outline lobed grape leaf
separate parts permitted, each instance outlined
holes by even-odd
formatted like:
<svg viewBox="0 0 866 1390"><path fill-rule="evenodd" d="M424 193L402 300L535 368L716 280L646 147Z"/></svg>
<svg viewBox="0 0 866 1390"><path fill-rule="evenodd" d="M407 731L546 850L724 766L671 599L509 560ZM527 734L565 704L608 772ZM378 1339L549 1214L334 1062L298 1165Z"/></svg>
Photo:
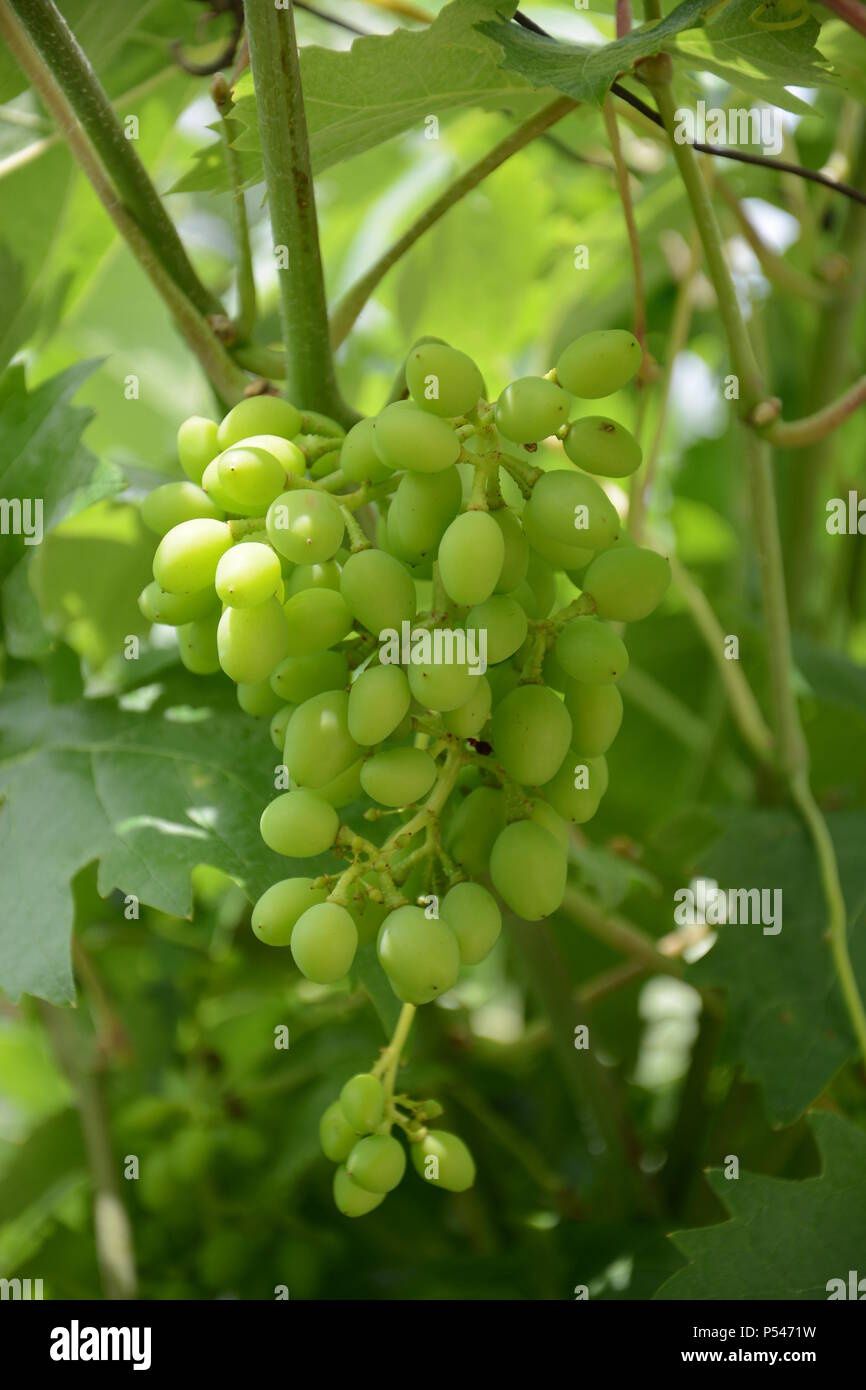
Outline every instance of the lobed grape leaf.
<svg viewBox="0 0 866 1390"><path fill-rule="evenodd" d="M765 934L761 925L721 925L716 945L690 969L688 977L695 985L723 989L727 995L731 1050L743 1063L747 1076L763 1084L770 1116L777 1123L791 1123L819 1095L839 1069L858 1051L839 989L826 936L826 908L813 849L800 822L791 812L743 811L722 818L723 834L699 860L699 873L716 881L721 889L761 888L781 890L782 927L778 934ZM846 812L828 816L848 912L850 953L861 990L866 991L866 813Z"/></svg>
<svg viewBox="0 0 866 1390"><path fill-rule="evenodd" d="M753 0L726 0L702 29L679 36L669 49L689 67L713 72L737 87L751 92L765 101L802 111L810 108L792 98L785 88L811 86L836 80L816 48L820 26L804 7L796 24L784 29L766 27L773 19L771 9L762 16Z"/></svg>
<svg viewBox="0 0 866 1390"><path fill-rule="evenodd" d="M674 1244L691 1262L659 1287L654 1298L668 1300L691 1299L827 1299L829 1280L842 1280L847 1290L850 1270L863 1272L863 1252L866 1247L866 1132L846 1119L830 1113L816 1112L808 1119L823 1162L820 1175L795 1181L744 1172L734 1181L715 1169L707 1176L712 1189L731 1214L730 1221L671 1234Z"/></svg>
<svg viewBox="0 0 866 1390"><path fill-rule="evenodd" d="M0 987L14 999L27 992L60 1004L73 998L69 937L74 917L70 880L86 865L98 860L98 889L104 897L117 889L167 913L188 917L192 911L191 870L200 862L217 866L236 879L252 899L283 876L322 872L322 862L288 861L268 850L257 831L260 814L273 789L272 769L277 756L255 723L245 718L218 684L196 683L198 707L192 710L167 692L147 710L122 709L112 700L91 700L72 705L50 705L42 678L31 668L23 668L6 683L0 703L0 860L5 865L0 888Z"/></svg>

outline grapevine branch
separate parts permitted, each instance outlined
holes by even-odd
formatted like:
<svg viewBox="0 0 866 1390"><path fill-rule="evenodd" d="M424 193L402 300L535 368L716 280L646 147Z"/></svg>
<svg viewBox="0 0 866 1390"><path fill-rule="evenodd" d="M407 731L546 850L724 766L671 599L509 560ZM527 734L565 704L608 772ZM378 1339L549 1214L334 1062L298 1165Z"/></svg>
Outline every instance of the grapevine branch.
<svg viewBox="0 0 866 1390"><path fill-rule="evenodd" d="M633 269L635 300L634 315L634 333L644 353L642 370L647 367L646 350L646 317L644 276L640 240L631 195L628 170L623 159L616 115L612 100L608 97L604 101L603 113L612 155L615 163L616 179L628 237Z"/></svg>
<svg viewBox="0 0 866 1390"><path fill-rule="evenodd" d="M251 332L257 316L256 293L250 232L239 157L231 142L227 120L233 105L230 88L224 77L218 74L211 86L211 93L220 118L221 133L231 194L233 217L239 264L237 275L239 310L235 325L237 336L242 342Z"/></svg>

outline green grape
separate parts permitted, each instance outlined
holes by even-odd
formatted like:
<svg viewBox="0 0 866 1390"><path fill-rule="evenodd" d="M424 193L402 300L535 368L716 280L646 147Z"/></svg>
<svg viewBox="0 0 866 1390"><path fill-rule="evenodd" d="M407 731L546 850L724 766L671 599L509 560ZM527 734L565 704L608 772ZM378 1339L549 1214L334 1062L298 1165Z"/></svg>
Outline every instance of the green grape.
<svg viewBox="0 0 866 1390"><path fill-rule="evenodd" d="M256 542L248 542L234 546L222 555L217 566L214 583L217 595L225 603L235 608L259 606L278 593L282 579L279 558L269 546Z"/></svg>
<svg viewBox="0 0 866 1390"><path fill-rule="evenodd" d="M458 737L465 739L476 737L481 731L489 718L492 705L492 693L490 684L485 676L481 675L473 678L473 693L465 703L456 709L446 712L443 716L443 722L447 730Z"/></svg>
<svg viewBox="0 0 866 1390"><path fill-rule="evenodd" d="M283 755L287 726L296 706L285 704L275 713L271 720L269 731L271 739L281 756Z"/></svg>
<svg viewBox="0 0 866 1390"><path fill-rule="evenodd" d="M460 967L460 954L457 939L450 926L438 919L426 917L424 910L414 906L403 906L390 913L381 926L377 942L378 957L395 993L402 1002L423 1005L447 992L456 981Z"/></svg>
<svg viewBox="0 0 866 1390"><path fill-rule="evenodd" d="M284 793L276 798L265 808L260 820L260 833L266 845L274 851L287 857L306 858L322 854L334 844L339 827L339 818L335 809L314 792L299 789Z"/></svg>
<svg viewBox="0 0 866 1390"><path fill-rule="evenodd" d="M382 1204L386 1194L369 1192L357 1185L347 1173L345 1166L339 1166L335 1173L333 1183L333 1195L336 1208L344 1215L350 1218L355 1218L365 1215Z"/></svg>
<svg viewBox="0 0 866 1390"><path fill-rule="evenodd" d="M641 365L643 354L639 343L633 333L623 330L599 330L582 335L573 341L563 350L556 363L557 378L564 389L579 398L594 399L610 395L622 388L633 378Z"/></svg>
<svg viewBox="0 0 866 1390"><path fill-rule="evenodd" d="M440 907L440 916L453 930L457 938L462 964L475 965L486 957L495 944L501 932L501 914L493 897L482 885L470 882L462 882L451 888L445 896Z"/></svg>
<svg viewBox="0 0 866 1390"><path fill-rule="evenodd" d="M298 445L283 437L274 434L264 433L245 437L237 442L240 447L267 451L276 460L285 474L303 478L306 471L306 458Z"/></svg>
<svg viewBox="0 0 866 1390"><path fill-rule="evenodd" d="M495 840L490 859L490 874L494 887L509 907L524 920L537 921L557 910L564 896L567 873L567 856L551 834L534 820L522 820L508 824Z"/></svg>
<svg viewBox="0 0 866 1390"><path fill-rule="evenodd" d="M572 718L572 745L579 755L586 757L596 757L606 752L615 739L621 725L623 714L622 698L615 684L589 684L569 678L565 688L565 704Z"/></svg>
<svg viewBox="0 0 866 1390"><path fill-rule="evenodd" d="M527 508L523 520L525 533L533 552L540 556L552 569L577 570L588 564L595 553L571 543L564 543L556 539L540 525L534 516Z"/></svg>
<svg viewBox="0 0 866 1390"><path fill-rule="evenodd" d="M458 1136L443 1130L428 1130L424 1138L411 1144L412 1163L421 1178L435 1186L453 1192L463 1192L472 1187L475 1179L475 1164L469 1149Z"/></svg>
<svg viewBox="0 0 866 1390"><path fill-rule="evenodd" d="M143 498L140 508L140 515L146 527L157 535L162 536L182 522L199 518L223 519L224 513L201 488L190 481L180 481L164 484L155 488Z"/></svg>
<svg viewBox="0 0 866 1390"><path fill-rule="evenodd" d="M556 656L555 648L550 648L545 654L542 664L543 683L560 693L564 693L569 677Z"/></svg>
<svg viewBox="0 0 866 1390"><path fill-rule="evenodd" d="M309 588L296 593L286 601L283 610L287 622L288 640L288 651L291 656L300 657L320 653L337 644L349 633L352 627L352 615L341 593L327 588Z"/></svg>
<svg viewBox="0 0 866 1390"><path fill-rule="evenodd" d="M582 757L572 749L568 753L556 775L544 789L545 798L563 818L575 824L584 824L594 816L607 787L607 766L604 757L591 758Z"/></svg>
<svg viewBox="0 0 866 1390"><path fill-rule="evenodd" d="M368 1192L385 1194L395 1189L403 1178L406 1166L405 1151L397 1139L390 1135L377 1134L364 1137L355 1143L346 1161L346 1171L356 1185Z"/></svg>
<svg viewBox="0 0 866 1390"><path fill-rule="evenodd" d="M413 660L408 669L408 679L411 692L414 698L427 709L444 712L457 709L464 705L474 692L474 686L479 677L471 675L466 665L429 662L417 662Z"/></svg>
<svg viewBox="0 0 866 1390"><path fill-rule="evenodd" d="M570 831L567 823L559 813L546 801L540 798L531 798L532 810L530 819L550 834L563 853L567 855L570 841Z"/></svg>
<svg viewBox="0 0 866 1390"><path fill-rule="evenodd" d="M212 587L208 586L197 592L186 594L175 594L164 591L154 579L145 587L138 599L139 609L148 621L169 626L178 626L195 621L206 616L217 608L217 600Z"/></svg>
<svg viewBox="0 0 866 1390"><path fill-rule="evenodd" d="M379 1127L384 1117L385 1107L384 1089L380 1080L370 1073L358 1073L344 1084L340 1094L340 1104L346 1118L356 1135L370 1134Z"/></svg>
<svg viewBox="0 0 866 1390"><path fill-rule="evenodd" d="M517 653L518 661L508 661L488 669L487 676L491 689L493 707L499 705L505 697L521 683L521 668L519 662L520 653Z"/></svg>
<svg viewBox="0 0 866 1390"><path fill-rule="evenodd" d="M208 464L204 471L201 484L202 488L214 504L225 512L237 515L254 515L261 509L256 507L247 507L240 503L227 492L221 481L219 473L219 456Z"/></svg>
<svg viewBox="0 0 866 1390"><path fill-rule="evenodd" d="M287 595L291 597L305 589L316 588L327 588L337 591L340 587L340 567L333 559L323 563L313 564L300 564L295 566L288 580Z"/></svg>
<svg viewBox="0 0 866 1390"><path fill-rule="evenodd" d="M526 639L528 627L527 615L516 600L508 595L500 594L492 597L470 609L466 619L466 631L486 632L486 658L488 663L495 664L505 660L516 652Z"/></svg>
<svg viewBox="0 0 866 1390"><path fill-rule="evenodd" d="M556 469L543 474L535 483L524 513L524 527L529 517L537 534L545 534L555 541L584 550L601 550L613 544L620 536L621 524L616 509L601 487L586 475L563 469Z"/></svg>
<svg viewBox="0 0 866 1390"><path fill-rule="evenodd" d="M387 516L386 530L389 543L397 555L413 562L435 555L442 536L450 522L456 517L460 509L462 496L460 475L456 467L435 474L405 473L401 479L391 501Z"/></svg>
<svg viewBox="0 0 866 1390"><path fill-rule="evenodd" d="M280 698L298 704L326 691L344 689L348 680L348 663L343 652L325 651L303 656L289 656L275 669L270 678L271 686Z"/></svg>
<svg viewBox="0 0 866 1390"><path fill-rule="evenodd" d="M191 594L213 585L218 562L223 553L233 544L229 526L224 522L206 518L200 518L183 522L168 532L159 543L153 561L154 577L162 589L175 594Z"/></svg>
<svg viewBox="0 0 866 1390"><path fill-rule="evenodd" d="M553 382L540 377L524 377L513 382L503 391L495 406L496 427L505 439L519 444L539 441L553 435L567 421L570 405L567 394Z"/></svg>
<svg viewBox="0 0 866 1390"><path fill-rule="evenodd" d="M236 682L253 683L267 679L276 666L288 653L289 637L285 614L279 601L273 597L265 602L250 608L226 608L219 622L217 638L220 664L226 675Z"/></svg>
<svg viewBox="0 0 866 1390"><path fill-rule="evenodd" d="M449 597L460 606L470 606L484 602L493 593L502 571L505 555L505 544L502 532L488 512L473 510L459 515L447 528L440 543L438 558L441 581Z"/></svg>
<svg viewBox="0 0 866 1390"><path fill-rule="evenodd" d="M252 909L251 924L254 934L265 944L273 946L289 946L294 925L310 907L325 902L327 895L327 889L314 887L314 879L306 877L293 877L275 883L262 894Z"/></svg>
<svg viewBox="0 0 866 1390"><path fill-rule="evenodd" d="M318 480L326 478L337 470L340 465L340 445L326 454L320 456L311 463L309 472L312 478Z"/></svg>
<svg viewBox="0 0 866 1390"><path fill-rule="evenodd" d="M361 786L371 799L381 805L395 807L410 805L425 796L431 789L436 779L436 765L428 753L415 747L383 749L372 755L364 764L361 771Z"/></svg>
<svg viewBox="0 0 866 1390"><path fill-rule="evenodd" d="M351 967L358 945L357 931L353 918L346 908L336 903L326 901L309 908L297 921L291 935L290 947L295 963L306 978L317 984L331 984L343 979Z"/></svg>
<svg viewBox="0 0 866 1390"><path fill-rule="evenodd" d="M258 682L248 683L238 683L236 692L239 706L246 713L254 717L265 717L269 718L286 707L273 690L268 680ZM282 742L278 747L282 748Z"/></svg>
<svg viewBox="0 0 866 1390"><path fill-rule="evenodd" d="M232 499L234 510L237 505L260 512L267 508L281 494L286 482L286 471L272 454L266 450L246 444L235 445L218 456L217 467L220 487L226 495Z"/></svg>
<svg viewBox="0 0 866 1390"><path fill-rule="evenodd" d="M402 623L414 619L417 605L414 581L400 561L381 551L369 548L351 555L342 569L340 580L340 592L353 618L376 637L386 630L400 632Z"/></svg>
<svg viewBox="0 0 866 1390"><path fill-rule="evenodd" d="M378 744L391 735L407 714L412 700L407 676L401 668L393 665L373 666L361 673L353 683L349 691L348 714L348 728L355 742L365 747Z"/></svg>
<svg viewBox="0 0 866 1390"><path fill-rule="evenodd" d="M641 465L642 455L638 442L628 430L617 422L601 416L583 417L573 422L565 439L565 452L572 461L590 473L615 478L625 477L634 473Z"/></svg>
<svg viewBox="0 0 866 1390"><path fill-rule="evenodd" d="M588 685L606 684L620 679L628 669L629 661L627 649L617 634L606 624L591 616L573 618L562 630L554 646L557 658L569 676Z"/></svg>
<svg viewBox="0 0 866 1390"><path fill-rule="evenodd" d="M447 851L461 867L474 876L487 874L492 847L498 835L505 825L506 805L504 793L495 788L483 786L473 790L458 805L448 826L445 841Z"/></svg>
<svg viewBox="0 0 866 1390"><path fill-rule="evenodd" d="M529 544L520 521L508 507L502 507L489 513L502 532L505 545L505 556L501 573L496 586L496 592L511 593L526 577L529 561Z"/></svg>
<svg viewBox="0 0 866 1390"><path fill-rule="evenodd" d="M348 694L344 691L328 691L312 697L298 706L291 718L286 731L285 758L291 777L301 786L316 790L331 782L360 758L362 751L348 733Z"/></svg>
<svg viewBox="0 0 866 1390"><path fill-rule="evenodd" d="M322 1151L329 1160L336 1163L344 1163L357 1142L357 1137L346 1119L339 1101L334 1101L327 1108L321 1117L319 1125L319 1134Z"/></svg>
<svg viewBox="0 0 866 1390"><path fill-rule="evenodd" d="M635 546L605 551L594 559L585 574L583 588L595 601L598 615L612 621L634 622L645 618L657 607L670 585L671 573L669 562L655 551Z"/></svg>
<svg viewBox="0 0 866 1390"><path fill-rule="evenodd" d="M203 473L208 463L215 457L219 450L217 437L218 429L217 424L211 420L201 416L191 416L180 425L177 436L177 448L179 461L184 472L194 484L200 485Z"/></svg>
<svg viewBox="0 0 866 1390"><path fill-rule="evenodd" d="M327 801L338 810L361 799L362 795L360 776L363 760L359 758L342 772L328 782L317 788L318 795Z"/></svg>
<svg viewBox="0 0 866 1390"><path fill-rule="evenodd" d="M230 410L218 427L218 446L223 450L242 440L258 434L272 434L291 440L300 432L303 422L301 414L296 407L281 398L269 395L259 395L244 399Z"/></svg>
<svg viewBox="0 0 866 1390"><path fill-rule="evenodd" d="M460 453L460 442L449 424L424 410L420 410L410 403L401 401L387 406L375 419L372 437L376 454L382 463L391 470L406 469L413 472L432 473L441 472L455 464Z"/></svg>
<svg viewBox="0 0 866 1390"><path fill-rule="evenodd" d="M351 428L342 442L340 453L339 465L347 479L358 484L368 481L373 482L381 481L390 475L391 470L380 461L373 446L374 418L364 418Z"/></svg>
<svg viewBox="0 0 866 1390"><path fill-rule="evenodd" d="M180 657L183 664L190 672L199 675L213 674L220 669L217 637L219 614L215 613L203 618L178 627L177 634Z"/></svg>
<svg viewBox="0 0 866 1390"><path fill-rule="evenodd" d="M571 735L571 719L563 703L553 691L538 685L524 685L510 692L494 711L492 719L492 740L497 759L513 779L523 785L542 785L553 777L569 747Z"/></svg>
<svg viewBox="0 0 866 1390"><path fill-rule="evenodd" d="M528 615L532 618L542 619L548 616L555 602L557 585L556 576L550 565L537 554L530 552L526 581L530 587L534 600L535 612Z"/></svg>
<svg viewBox="0 0 866 1390"><path fill-rule="evenodd" d="M345 527L339 505L330 494L312 489L299 489L279 495L268 508L266 524L269 539L274 548L296 564L316 563L331 559L341 546Z"/></svg>
<svg viewBox="0 0 866 1390"><path fill-rule="evenodd" d="M466 354L445 344L427 343L413 348L405 362L406 382L411 395L420 408L437 416L453 418L464 415L475 408L484 391L484 383L477 366Z"/></svg>

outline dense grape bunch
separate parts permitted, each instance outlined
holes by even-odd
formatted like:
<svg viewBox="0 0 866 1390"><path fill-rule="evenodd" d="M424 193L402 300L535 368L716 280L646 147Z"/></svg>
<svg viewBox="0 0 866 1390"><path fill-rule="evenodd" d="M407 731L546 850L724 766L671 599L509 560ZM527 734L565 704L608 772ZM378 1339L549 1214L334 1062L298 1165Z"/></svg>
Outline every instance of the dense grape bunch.
<svg viewBox="0 0 866 1390"><path fill-rule="evenodd" d="M602 415L572 416L575 397L593 401L625 387L640 366L641 350L633 335L617 330L584 335L566 348L547 377L521 377L489 403L480 371L466 355L437 340L418 344L406 359L404 396L345 433L337 423L266 394L241 401L219 422L192 416L178 431L178 455L186 480L157 487L142 503L143 519L160 538L140 606L148 620L176 628L180 658L196 674L223 672L235 683L241 709L268 724L279 755L273 799L263 808L260 829L265 845L286 859L286 874L254 904L251 927L262 943L287 948L303 976L324 987L346 979L360 946L370 945L402 1009L394 1038L370 1070L351 1077L321 1118L321 1148L336 1165L333 1196L340 1211L354 1218L376 1209L412 1166L424 1182L458 1193L474 1182L473 1158L458 1136L431 1126L442 1106L394 1092L400 1054L415 1008L440 998L494 947L502 928L502 908L533 922L559 909L566 886L570 827L591 820L608 788L607 754L624 713L617 683L628 667L628 651L615 625L643 619L660 603L671 577L667 560L626 536L608 482L635 472L642 460L637 442L621 424ZM551 465L540 469L537 447L545 439L557 450Z"/></svg>

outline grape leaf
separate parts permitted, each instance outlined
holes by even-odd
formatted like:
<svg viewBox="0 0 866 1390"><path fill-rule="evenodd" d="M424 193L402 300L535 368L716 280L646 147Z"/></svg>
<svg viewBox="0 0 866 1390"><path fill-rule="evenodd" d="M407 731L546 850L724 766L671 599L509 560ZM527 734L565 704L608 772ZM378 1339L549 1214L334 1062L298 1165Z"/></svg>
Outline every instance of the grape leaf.
<svg viewBox="0 0 866 1390"><path fill-rule="evenodd" d="M815 47L821 28L804 8L801 22L786 29L767 28L766 23L772 19L771 13L756 16L755 0L727 0L702 29L679 36L670 49L690 67L712 71L735 86L750 91L763 100L786 107L791 107L791 98L785 89L792 86L807 87L836 80ZM798 103L794 109L804 110L803 103Z"/></svg>
<svg viewBox="0 0 866 1390"><path fill-rule="evenodd" d="M770 1116L776 1123L792 1123L856 1052L856 1043L839 990L826 939L826 911L813 850L800 821L790 812L742 812L723 818L724 832L701 859L700 874L716 881L723 890L755 887L782 891L782 931L765 935L761 925L721 925L716 945L688 972L691 983L727 991L731 1048L749 1076L763 1084ZM827 817L835 848L849 916L849 947L861 991L866 991L866 814L847 811Z"/></svg>
<svg viewBox="0 0 866 1390"><path fill-rule="evenodd" d="M707 1175L712 1189L731 1214L731 1219L720 1224L672 1233L673 1243L692 1261L663 1284L654 1298L668 1300L691 1299L827 1299L829 1280L841 1279L847 1288L851 1269L863 1273L863 1253L866 1246L866 1133L846 1119L830 1113L816 1112L808 1120L822 1158L821 1174L794 1182L747 1172L728 1180L718 1169Z"/></svg>
<svg viewBox="0 0 866 1390"><path fill-rule="evenodd" d="M252 899L281 877L322 871L322 861L286 860L267 849L258 832L258 819L273 789L272 770L277 758L260 726L243 717L219 683L194 682L199 708L178 705L188 686L172 699L168 692L147 710L122 709L112 700L91 700L72 705L50 705L40 675L25 667L6 684L0 704L0 860L4 865L0 894L0 987L14 999L27 992L60 1004L74 997L68 945L74 910L69 880L84 866L98 859L98 889L104 897L117 888L167 913L189 917L193 905L189 871L200 862L215 865L237 879Z"/></svg>

